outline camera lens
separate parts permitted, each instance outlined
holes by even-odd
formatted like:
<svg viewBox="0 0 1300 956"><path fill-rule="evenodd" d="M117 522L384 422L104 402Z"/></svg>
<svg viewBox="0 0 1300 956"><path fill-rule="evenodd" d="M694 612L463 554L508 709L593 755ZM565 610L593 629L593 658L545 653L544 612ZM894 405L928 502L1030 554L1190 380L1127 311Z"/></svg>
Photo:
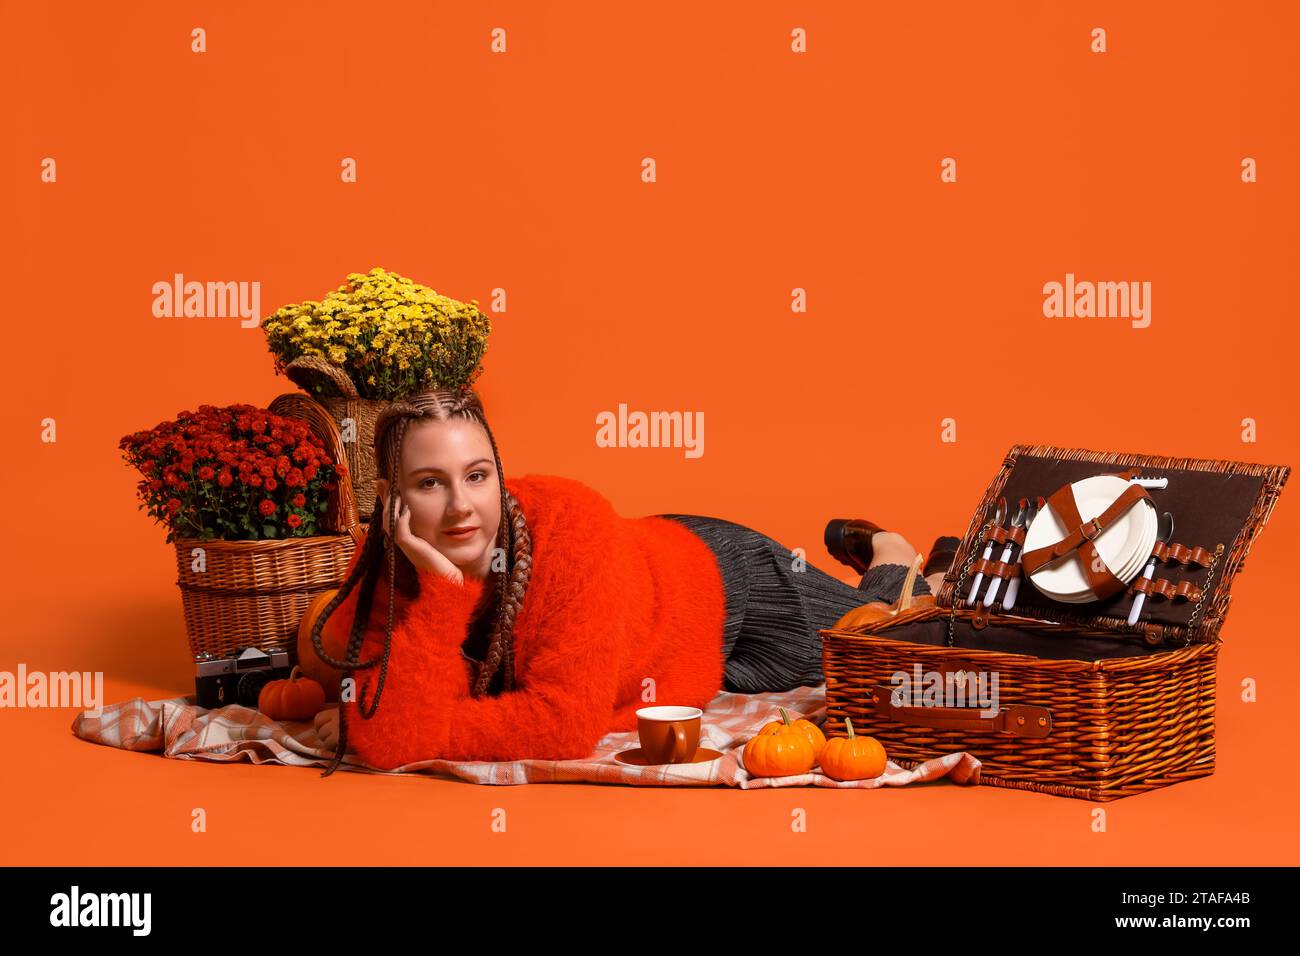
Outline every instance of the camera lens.
<svg viewBox="0 0 1300 956"><path fill-rule="evenodd" d="M236 702L247 707L254 708L258 707L258 699L263 686L271 680L271 673L263 671L247 673L240 678L236 690Z"/></svg>

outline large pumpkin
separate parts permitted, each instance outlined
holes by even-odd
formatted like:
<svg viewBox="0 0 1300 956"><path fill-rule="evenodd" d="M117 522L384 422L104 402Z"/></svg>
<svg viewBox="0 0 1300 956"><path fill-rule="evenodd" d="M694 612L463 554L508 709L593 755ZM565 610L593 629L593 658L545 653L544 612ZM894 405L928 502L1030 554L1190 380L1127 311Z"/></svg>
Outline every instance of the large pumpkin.
<svg viewBox="0 0 1300 956"><path fill-rule="evenodd" d="M304 720L314 716L325 707L325 692L317 681L309 677L298 677L300 667L295 666L288 679L270 681L264 685L259 695L258 708L262 713L274 720Z"/></svg>
<svg viewBox="0 0 1300 956"><path fill-rule="evenodd" d="M782 720L768 723L744 746L743 759L745 768L751 775L765 777L789 776L808 772L816 764L816 751L814 743L803 729L796 727L783 707L780 711Z"/></svg>
<svg viewBox="0 0 1300 956"><path fill-rule="evenodd" d="M883 747L875 738L855 735L850 719L846 717L845 721L848 737L829 738L822 753L820 764L822 771L830 778L839 781L870 779L880 776L887 768L887 754Z"/></svg>

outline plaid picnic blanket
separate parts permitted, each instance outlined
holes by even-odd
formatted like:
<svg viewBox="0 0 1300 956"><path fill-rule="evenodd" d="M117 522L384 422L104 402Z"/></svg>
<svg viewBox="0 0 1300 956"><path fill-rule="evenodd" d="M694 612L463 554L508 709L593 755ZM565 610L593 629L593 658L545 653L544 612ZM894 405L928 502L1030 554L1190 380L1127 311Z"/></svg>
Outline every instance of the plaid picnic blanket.
<svg viewBox="0 0 1300 956"><path fill-rule="evenodd" d="M903 785L946 777L958 784L978 784L980 761L966 752L956 752L904 769L891 760L881 777L858 781L835 781L816 768L811 773L781 777L752 777L743 767L743 745L784 707L792 720L802 716L820 725L825 722L825 685L805 686L787 692L755 694L719 693L702 716L700 745L722 752L720 759L690 764L639 766L616 761L615 754L639 746L636 731L611 733L602 738L589 758L570 760L458 761L442 759L424 760L388 770L370 767L349 755L339 768L373 773L446 775L481 784L508 785L535 783L585 782L659 786L700 786L725 785L743 789L808 785L842 788L871 788ZM104 745L138 751L162 751L165 757L220 761L248 760L256 764L273 763L295 766L328 766L334 754L321 745L313 721L275 722L256 710L236 705L206 711L186 697L149 701L139 697L107 707L97 716L85 710L75 718L71 730L79 738Z"/></svg>

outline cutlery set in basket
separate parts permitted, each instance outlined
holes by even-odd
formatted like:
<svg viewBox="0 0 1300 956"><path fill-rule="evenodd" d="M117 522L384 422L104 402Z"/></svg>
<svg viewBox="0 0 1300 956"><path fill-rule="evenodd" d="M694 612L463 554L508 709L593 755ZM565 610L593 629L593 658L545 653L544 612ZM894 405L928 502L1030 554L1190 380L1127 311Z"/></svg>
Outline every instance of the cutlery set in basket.
<svg viewBox="0 0 1300 956"><path fill-rule="evenodd" d="M1230 461L1116 454L1041 446L1012 447L972 519L936 601L896 616L822 630L830 731L851 717L855 731L881 739L892 758L908 766L943 753L964 749L982 760L981 782L1095 800L1115 799L1214 772L1215 665L1232 582L1273 507L1291 468Z"/></svg>

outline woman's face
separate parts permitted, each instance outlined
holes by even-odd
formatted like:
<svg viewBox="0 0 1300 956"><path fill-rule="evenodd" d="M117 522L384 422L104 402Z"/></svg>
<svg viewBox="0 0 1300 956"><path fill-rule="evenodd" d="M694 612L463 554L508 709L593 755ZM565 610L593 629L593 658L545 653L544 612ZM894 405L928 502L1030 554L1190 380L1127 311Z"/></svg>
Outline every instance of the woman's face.
<svg viewBox="0 0 1300 956"><path fill-rule="evenodd" d="M444 422L430 419L414 420L408 425L403 442L398 487L402 501L410 508L410 532L433 545L468 576L487 577L501 517L501 486L487 433L478 423L459 418ZM381 499L387 494L389 482L380 478L376 487ZM452 533L458 529L469 529L462 533Z"/></svg>

